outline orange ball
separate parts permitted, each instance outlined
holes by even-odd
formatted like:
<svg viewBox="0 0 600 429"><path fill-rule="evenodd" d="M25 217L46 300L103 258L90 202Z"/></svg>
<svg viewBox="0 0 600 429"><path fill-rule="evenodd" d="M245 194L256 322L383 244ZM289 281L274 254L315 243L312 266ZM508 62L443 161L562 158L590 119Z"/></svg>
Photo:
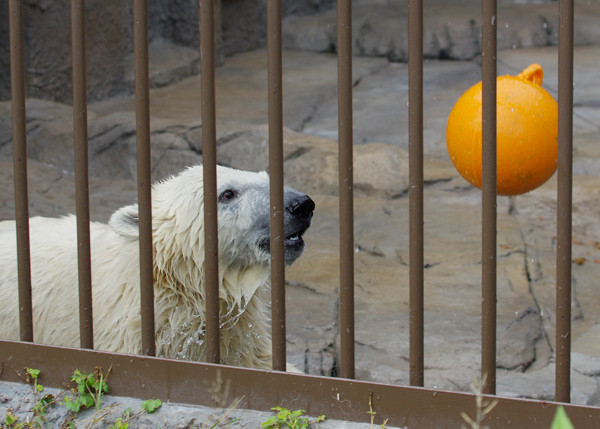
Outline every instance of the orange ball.
<svg viewBox="0 0 600 429"><path fill-rule="evenodd" d="M497 194L502 195L516 195L530 191L546 182L555 172L557 165L558 105L552 96L542 88L543 71L540 65L534 63L517 76L502 76L497 78ZM451 159L458 172L473 185L481 188L482 154L482 84L480 82L468 90L460 97L449 115L446 133L447 148Z"/></svg>

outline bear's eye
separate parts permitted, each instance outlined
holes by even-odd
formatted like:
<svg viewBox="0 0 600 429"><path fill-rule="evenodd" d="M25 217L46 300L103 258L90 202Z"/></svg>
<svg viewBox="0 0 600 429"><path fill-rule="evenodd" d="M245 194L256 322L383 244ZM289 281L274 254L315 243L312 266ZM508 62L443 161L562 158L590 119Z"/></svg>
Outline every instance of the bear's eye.
<svg viewBox="0 0 600 429"><path fill-rule="evenodd" d="M235 191L228 189L224 191L219 195L219 201L223 202L227 202L232 200L236 197L237 193Z"/></svg>

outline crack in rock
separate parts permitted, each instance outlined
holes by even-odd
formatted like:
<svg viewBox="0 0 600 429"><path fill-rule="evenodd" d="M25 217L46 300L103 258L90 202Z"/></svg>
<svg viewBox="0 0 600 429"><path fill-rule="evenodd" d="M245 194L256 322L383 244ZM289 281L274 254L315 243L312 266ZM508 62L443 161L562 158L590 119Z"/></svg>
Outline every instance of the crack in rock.
<svg viewBox="0 0 600 429"><path fill-rule="evenodd" d="M328 294L322 292L312 287L305 283L301 282L294 282L286 281L286 286L293 287L305 290L310 292L311 293L318 295L328 296Z"/></svg>

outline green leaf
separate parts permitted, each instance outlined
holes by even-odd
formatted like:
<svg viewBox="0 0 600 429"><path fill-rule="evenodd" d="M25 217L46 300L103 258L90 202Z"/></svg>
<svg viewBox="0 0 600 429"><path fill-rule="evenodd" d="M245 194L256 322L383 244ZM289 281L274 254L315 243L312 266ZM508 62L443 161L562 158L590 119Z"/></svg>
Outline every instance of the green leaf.
<svg viewBox="0 0 600 429"><path fill-rule="evenodd" d="M575 429L568 417L566 412L562 406L558 406L550 429Z"/></svg>
<svg viewBox="0 0 600 429"><path fill-rule="evenodd" d="M39 376L40 372L41 371L37 369L27 368L26 367L26 371L28 375L34 378L36 378Z"/></svg>
<svg viewBox="0 0 600 429"><path fill-rule="evenodd" d="M154 412L159 408L162 406L162 401L159 399L150 399L142 402L141 406L143 410L150 414Z"/></svg>
<svg viewBox="0 0 600 429"><path fill-rule="evenodd" d="M278 422L278 417L276 416L271 416L269 419L261 424L261 428L265 428L269 429L279 427L277 426Z"/></svg>
<svg viewBox="0 0 600 429"><path fill-rule="evenodd" d="M48 394L41 398L40 402L44 403L44 405L47 405L53 402L55 398L56 397L52 394Z"/></svg>
<svg viewBox="0 0 600 429"><path fill-rule="evenodd" d="M72 397L66 396L64 400L64 404L67 409L72 412L77 413L78 413L81 407L81 405L77 402L73 401Z"/></svg>
<svg viewBox="0 0 600 429"><path fill-rule="evenodd" d="M292 413L294 417L299 417L306 411L301 409L300 409L298 410L292 412Z"/></svg>
<svg viewBox="0 0 600 429"><path fill-rule="evenodd" d="M7 426L11 426L15 424L18 419L18 417L14 414L13 414L11 410L9 410L6 412L5 419L5 423Z"/></svg>
<svg viewBox="0 0 600 429"><path fill-rule="evenodd" d="M84 395L80 398L80 403L86 408L92 407L95 403L95 401L94 397L88 394Z"/></svg>
<svg viewBox="0 0 600 429"><path fill-rule="evenodd" d="M108 385L104 379L100 379L102 380L93 380L91 383L92 388L97 392L108 393Z"/></svg>
<svg viewBox="0 0 600 429"><path fill-rule="evenodd" d="M129 423L125 422L122 422L122 418L118 418L115 422L114 424L109 426L109 429L128 429L129 427Z"/></svg>

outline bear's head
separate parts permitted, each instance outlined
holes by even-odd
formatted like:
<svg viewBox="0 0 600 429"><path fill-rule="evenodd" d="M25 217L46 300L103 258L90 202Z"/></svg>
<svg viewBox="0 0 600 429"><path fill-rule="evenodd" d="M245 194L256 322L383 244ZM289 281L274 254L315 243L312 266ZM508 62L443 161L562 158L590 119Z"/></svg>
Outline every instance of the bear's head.
<svg viewBox="0 0 600 429"><path fill-rule="evenodd" d="M256 265L268 265L270 258L270 213L269 178L265 172L255 173L217 166L217 183L219 266L243 271ZM203 166L194 166L153 186L152 201L153 234L155 265L178 263L182 260L193 261L196 266L203 268L204 255ZM284 191L284 232L285 263L289 265L300 256L305 246L302 236L310 226L315 205L308 195L285 186ZM139 236L138 225L138 205L134 204L120 209L112 215L109 224L115 232L130 239L137 240Z"/></svg>

